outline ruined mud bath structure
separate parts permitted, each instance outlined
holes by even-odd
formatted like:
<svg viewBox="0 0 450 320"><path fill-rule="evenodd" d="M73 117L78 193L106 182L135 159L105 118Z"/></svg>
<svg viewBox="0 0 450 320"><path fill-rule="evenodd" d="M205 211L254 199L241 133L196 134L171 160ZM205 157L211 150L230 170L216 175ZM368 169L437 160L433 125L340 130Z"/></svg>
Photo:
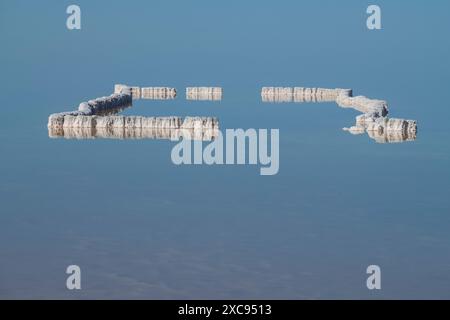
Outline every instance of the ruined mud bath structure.
<svg viewBox="0 0 450 320"><path fill-rule="evenodd" d="M117 84L114 87L114 94L80 103L77 110L53 114L49 116L48 122L49 136L82 139L86 138L151 139L178 139L211 140L219 135L219 122L217 118L211 117L189 117L183 118L174 116L162 117L123 116L117 114L122 110L131 106L134 99L168 100L176 97L176 88L164 87L140 87ZM359 96L354 97L351 89L336 89L292 87L263 87L261 91L262 101L279 103L286 102L302 103L307 102L334 102L342 108L352 108L362 113L356 117L356 125L343 129L353 134L361 134L366 133L374 140L381 143L411 141L415 140L417 131L417 124L415 120L388 118L388 106L386 101ZM222 100L222 89L218 87L187 87L185 97L189 100Z"/></svg>
<svg viewBox="0 0 450 320"><path fill-rule="evenodd" d="M292 87L263 87L261 91L262 102L272 102L276 103L291 102L303 103L306 102L335 102L339 107L346 108L351 108L363 113L356 117L356 124L349 128L343 128L353 134L362 134L366 131L369 136L377 142L399 142L415 140L417 131L417 124L415 120L410 120L390 118L388 116L389 111L387 102L383 100L371 99L364 96L359 96L353 97L353 93L351 89L336 89Z"/></svg>

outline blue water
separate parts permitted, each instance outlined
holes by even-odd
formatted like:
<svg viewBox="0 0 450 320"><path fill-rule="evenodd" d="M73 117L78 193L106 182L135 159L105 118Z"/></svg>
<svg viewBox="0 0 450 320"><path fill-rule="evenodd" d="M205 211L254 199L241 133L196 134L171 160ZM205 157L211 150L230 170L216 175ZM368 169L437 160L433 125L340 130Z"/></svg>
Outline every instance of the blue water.
<svg viewBox="0 0 450 320"><path fill-rule="evenodd" d="M0 2L2 122L0 129L0 298L187 298L450 298L450 143L448 85L450 78L450 44L448 40L450 2L376 1L382 10L382 31L369 31L366 27L368 1L248 1L136 1L80 1L83 29L70 32L65 26L69 1ZM278 128L280 132L280 172L273 176L259 176L259 166L175 166L169 157L175 142L164 140L83 140L49 139L47 128L48 114L75 109L79 102L111 93L116 82L142 86L176 86L180 95L173 101L139 100L125 113L152 116L218 116L221 128ZM354 124L355 111L339 109L335 104L262 104L259 92L262 86L353 87L354 93L388 100L392 117L418 120L417 140L398 144L378 144L366 135L354 136L341 130ZM184 100L185 86L223 86L224 94L221 102L196 102ZM66 290L66 266L78 264L82 271L82 290ZM370 291L366 286L366 266L379 265L382 271L382 289Z"/></svg>

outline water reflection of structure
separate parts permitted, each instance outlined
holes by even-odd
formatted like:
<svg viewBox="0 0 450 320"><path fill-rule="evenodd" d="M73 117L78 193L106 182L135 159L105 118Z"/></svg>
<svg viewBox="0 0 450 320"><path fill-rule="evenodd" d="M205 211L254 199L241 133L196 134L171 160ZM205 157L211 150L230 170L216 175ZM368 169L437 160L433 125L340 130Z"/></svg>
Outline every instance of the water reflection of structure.
<svg viewBox="0 0 450 320"><path fill-rule="evenodd" d="M288 102L296 102L300 103L307 102L336 102L341 108L352 108L364 114L356 116L356 125L349 128L343 128L353 134L360 134L367 132L369 136L377 142L392 142L415 141L417 132L417 124L415 120L409 120L389 118L387 116L389 112L387 102L383 100L372 99L362 96L352 97L352 89L337 89L309 88L297 87L293 88L275 87L264 87L261 91L262 101L279 103Z"/></svg>

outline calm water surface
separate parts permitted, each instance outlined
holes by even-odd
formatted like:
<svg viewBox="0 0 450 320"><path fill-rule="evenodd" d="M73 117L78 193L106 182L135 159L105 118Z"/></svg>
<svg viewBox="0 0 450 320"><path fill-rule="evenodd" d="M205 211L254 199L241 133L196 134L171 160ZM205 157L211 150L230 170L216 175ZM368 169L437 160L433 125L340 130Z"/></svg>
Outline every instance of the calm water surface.
<svg viewBox="0 0 450 320"><path fill-rule="evenodd" d="M67 3L17 1L0 4L0 34L5 45L1 51L2 124L0 130L0 298L450 298L450 139L448 85L450 78L450 47L448 39L450 4L444 3L378 1L383 11L383 31L368 31L365 26L367 2L351 1L342 6L330 1L261 2L257 6L236 1L218 4L199 0L191 3L134 1L124 9L123 5L103 2L77 1L82 10L82 31L67 31L65 24ZM46 125L49 114L74 109L79 102L111 93L116 82L145 86L174 86L180 95L173 101L138 100L125 114L152 116L218 116L221 128L280 128L280 172L274 176L259 176L259 166L174 166L169 155L175 142L164 140L73 140L49 138ZM334 104L263 104L259 94L261 86L352 87L355 93L389 101L392 117L418 120L417 141L394 144L378 144L366 135L354 136L341 129L353 125L356 111L340 109ZM221 102L185 101L185 86L222 86L225 93ZM373 292L366 289L366 268L373 263L382 266L382 291ZM82 271L82 290L73 293L65 288L67 265L78 264Z"/></svg>

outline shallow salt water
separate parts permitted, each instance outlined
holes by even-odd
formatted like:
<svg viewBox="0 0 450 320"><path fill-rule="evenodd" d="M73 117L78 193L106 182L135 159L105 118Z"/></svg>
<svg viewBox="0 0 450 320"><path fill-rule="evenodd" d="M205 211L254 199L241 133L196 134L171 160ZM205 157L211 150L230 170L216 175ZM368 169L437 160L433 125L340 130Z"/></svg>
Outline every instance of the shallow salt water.
<svg viewBox="0 0 450 320"><path fill-rule="evenodd" d="M257 7L243 2L179 4L132 2L133 12L125 12L122 5L78 1L82 11L82 30L70 31L65 28L65 6L43 1L39 4L18 1L0 5L0 34L7 44L1 52L2 124L0 128L0 298L290 298L450 298L450 136L447 88L450 78L450 46L446 36L450 23L445 14L450 8L450 4L415 4L406 8L401 3L379 2L383 12L383 31L370 31L365 28L365 5L356 0L340 5L328 2L260 2ZM193 116L218 117L221 130L236 128L280 129L280 171L275 176L260 176L260 165L173 165L170 155L175 142L167 140L73 139L49 138L46 121L51 113L73 110L81 101L113 93L115 83L143 86L165 86L178 88L178 98L168 101L137 100L122 114L148 116ZM417 140L392 144L379 144L365 134L355 136L341 129L353 125L357 111L339 108L335 103L262 103L260 93L262 86L288 86L353 88L355 95L388 100L391 117L418 120ZM186 101L184 88L194 86L219 86L223 88L222 101ZM82 290L73 292L65 289L67 265L78 264L82 271ZM366 286L366 266L378 264L382 271L382 290L370 292Z"/></svg>

